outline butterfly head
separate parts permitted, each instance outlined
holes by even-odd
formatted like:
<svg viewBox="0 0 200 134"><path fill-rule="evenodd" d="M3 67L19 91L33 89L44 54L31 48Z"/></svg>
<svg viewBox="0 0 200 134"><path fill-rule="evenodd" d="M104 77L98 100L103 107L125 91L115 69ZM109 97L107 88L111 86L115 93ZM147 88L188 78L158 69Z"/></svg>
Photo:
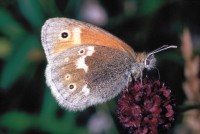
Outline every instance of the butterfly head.
<svg viewBox="0 0 200 134"><path fill-rule="evenodd" d="M135 80L139 78L142 78L142 73L144 69L150 70L150 69L154 68L156 63L156 59L155 59L154 55L152 55L148 56L148 54L144 52L145 53L137 53L136 56L136 63L135 61L132 65L131 71L132 75L133 76Z"/></svg>
<svg viewBox="0 0 200 134"><path fill-rule="evenodd" d="M136 56L136 62L133 63L131 71L132 72L132 76L134 76L134 79L141 78L142 78L142 73L144 69L150 70L156 68L155 65L156 67L156 59L154 55L154 54L167 49L172 48L177 48L177 46L171 46L165 45L149 53L138 53Z"/></svg>

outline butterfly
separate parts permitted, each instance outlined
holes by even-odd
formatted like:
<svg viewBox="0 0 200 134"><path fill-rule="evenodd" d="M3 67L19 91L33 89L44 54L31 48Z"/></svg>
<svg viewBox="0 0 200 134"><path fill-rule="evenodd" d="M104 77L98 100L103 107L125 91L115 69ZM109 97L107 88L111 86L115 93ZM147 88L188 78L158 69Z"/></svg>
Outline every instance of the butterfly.
<svg viewBox="0 0 200 134"><path fill-rule="evenodd" d="M154 53L170 48L176 48L176 46L164 46L150 53L137 53L129 46L121 40L113 35L98 27L87 23L72 19L64 18L51 18L46 21L41 30L41 37L42 45L44 49L48 64L47 65L45 73L47 86L49 86L53 95L61 106L71 111L79 111L96 104L105 102L117 96L128 84L132 78L137 79L142 77L142 72L145 68L150 69L155 67L156 60L154 56Z"/></svg>

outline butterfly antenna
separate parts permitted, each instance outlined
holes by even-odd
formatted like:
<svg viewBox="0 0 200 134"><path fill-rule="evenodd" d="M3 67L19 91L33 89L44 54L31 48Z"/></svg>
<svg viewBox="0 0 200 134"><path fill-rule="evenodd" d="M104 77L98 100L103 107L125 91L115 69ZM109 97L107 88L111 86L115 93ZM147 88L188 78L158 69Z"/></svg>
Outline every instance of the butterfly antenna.
<svg viewBox="0 0 200 134"><path fill-rule="evenodd" d="M146 62L149 57L154 54L167 49L172 48L177 48L177 46L170 45L172 46L167 45L163 45L163 46L149 53L146 57L145 61L145 65L146 67Z"/></svg>

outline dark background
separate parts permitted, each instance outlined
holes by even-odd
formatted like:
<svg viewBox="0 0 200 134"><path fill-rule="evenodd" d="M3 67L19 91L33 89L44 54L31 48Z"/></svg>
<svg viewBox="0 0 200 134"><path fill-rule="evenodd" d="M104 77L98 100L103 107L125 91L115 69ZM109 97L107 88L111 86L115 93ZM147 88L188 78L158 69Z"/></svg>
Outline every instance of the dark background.
<svg viewBox="0 0 200 134"><path fill-rule="evenodd" d="M184 28L189 28L191 34L194 51L194 54L198 55L200 51L200 0L105 0L5 0L0 0L0 134L13 134L24 133L28 134L32 133L43 134L69 134L124 134L126 132L117 120L115 111L116 105L116 98L104 104L91 107L81 112L70 112L59 107L45 83L44 72L46 64L46 60L40 39L40 34L41 28L46 19L54 17L64 17L71 18L88 22L95 24L105 29L123 40L131 46L137 52L145 51L149 52L163 45L177 45L178 49L170 49L156 54L157 62L157 67L160 73L160 80L166 84L172 91L176 98L176 102L178 107L182 106L187 99L182 87L183 82L185 81L184 72L184 61L181 51L181 38ZM184 124L183 122L184 114L179 112L173 128L168 131L168 133L174 133L178 134Z"/></svg>

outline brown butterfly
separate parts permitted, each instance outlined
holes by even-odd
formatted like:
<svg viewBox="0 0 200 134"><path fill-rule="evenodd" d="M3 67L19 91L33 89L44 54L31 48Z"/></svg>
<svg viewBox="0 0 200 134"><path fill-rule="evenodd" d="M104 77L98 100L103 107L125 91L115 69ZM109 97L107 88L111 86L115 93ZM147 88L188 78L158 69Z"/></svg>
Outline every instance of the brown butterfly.
<svg viewBox="0 0 200 134"><path fill-rule="evenodd" d="M47 58L48 64L46 68L46 76L47 84L51 89L53 95L61 106L73 111L82 110L92 105L102 103L115 97L128 85L128 83L132 78L136 79L142 77L142 72L145 68L149 69L154 68L156 60L153 55L155 53L170 48L176 48L176 46L164 46L148 54L144 53L137 53L125 43L116 37L107 32L102 29L90 24L75 20L66 18L54 18L47 20L42 28L41 38L43 47Z"/></svg>

